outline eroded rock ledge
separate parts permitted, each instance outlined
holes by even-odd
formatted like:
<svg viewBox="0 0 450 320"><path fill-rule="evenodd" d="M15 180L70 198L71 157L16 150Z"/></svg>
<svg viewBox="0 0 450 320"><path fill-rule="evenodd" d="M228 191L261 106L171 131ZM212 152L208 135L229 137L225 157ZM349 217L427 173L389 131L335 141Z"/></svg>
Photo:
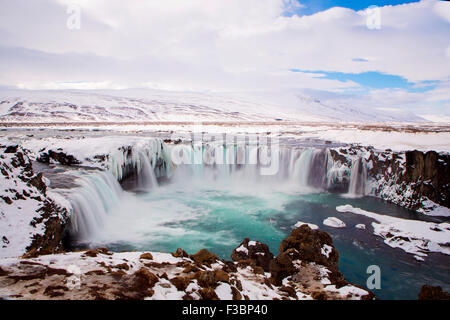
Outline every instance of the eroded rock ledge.
<svg viewBox="0 0 450 320"><path fill-rule="evenodd" d="M279 299L287 300L320 299L375 299L371 292L347 282L337 268L338 255L328 234L318 230L311 230L307 225L303 225L293 231L280 245L280 253L274 258L266 245L259 242L246 239L233 252L232 257L233 261L220 260L217 256L205 249L190 255L180 248L173 254L150 252L135 252L113 253L101 248L92 250L40 256L33 258L8 258L0 261L0 297L8 299L167 299L204 300Z"/></svg>
<svg viewBox="0 0 450 320"><path fill-rule="evenodd" d="M67 208L55 202L53 196L59 197L47 189L47 184L41 173L35 174L29 157L23 147L17 146L0 146L0 250L0 257L21 255L26 252L31 255L54 253L61 251L63 234L69 215Z"/></svg>
<svg viewBox="0 0 450 320"><path fill-rule="evenodd" d="M367 164L369 183L367 191L371 194L398 205L430 215L448 215L450 211L450 155L446 153L438 153L434 151L423 152L415 150L403 152L397 152L390 150L376 150L371 147L352 146L330 149L330 154L336 166L342 165L347 168L351 167L352 156L360 156ZM345 180L340 183L343 187L350 182Z"/></svg>

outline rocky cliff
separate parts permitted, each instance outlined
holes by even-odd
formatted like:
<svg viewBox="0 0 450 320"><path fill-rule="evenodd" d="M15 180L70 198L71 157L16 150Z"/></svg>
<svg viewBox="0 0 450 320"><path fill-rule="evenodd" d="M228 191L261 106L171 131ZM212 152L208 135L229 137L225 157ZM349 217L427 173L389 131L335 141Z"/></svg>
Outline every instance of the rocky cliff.
<svg viewBox="0 0 450 320"><path fill-rule="evenodd" d="M35 174L26 150L18 146L0 146L0 224L0 236L1 240L0 257L15 256L25 254L32 255L53 253L61 250L64 228L69 216L67 208L57 203L52 196L58 196L48 191L46 181L41 173Z"/></svg>
<svg viewBox="0 0 450 320"><path fill-rule="evenodd" d="M432 151L425 152L417 151L396 152L389 150L382 151L367 147L343 147L345 148L330 149L330 154L336 166L343 166L350 169L353 159L358 157L366 163L367 167L368 183L366 189L366 194L373 195L401 206L427 214L436 215L448 215L450 211L450 155L445 153L439 153ZM349 169L340 183L341 189L349 185Z"/></svg>

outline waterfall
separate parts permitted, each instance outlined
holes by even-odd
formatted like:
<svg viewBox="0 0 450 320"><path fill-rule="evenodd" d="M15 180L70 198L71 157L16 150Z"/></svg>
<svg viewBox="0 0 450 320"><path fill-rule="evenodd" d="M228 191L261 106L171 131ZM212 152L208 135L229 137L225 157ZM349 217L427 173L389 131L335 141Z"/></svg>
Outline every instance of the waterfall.
<svg viewBox="0 0 450 320"><path fill-rule="evenodd" d="M158 186L157 178L164 177L170 177L173 170L169 155L162 140L158 139L151 139L125 148L121 148L109 155L109 160L107 168L117 180L121 181L129 177L135 176L135 189L146 191L157 188Z"/></svg>
<svg viewBox="0 0 450 320"><path fill-rule="evenodd" d="M105 222L111 209L119 203L123 192L119 180L126 191L126 181L130 181L131 189L147 192L158 187L158 178L164 177L173 178L174 183L182 183L188 186L196 180L199 183L214 183L218 180L226 185L240 187L245 184L244 188L256 188L260 185L269 185L287 187L313 188L315 190L328 190L332 192L347 192L352 196L364 195L366 187L367 167L365 160L360 157L353 159L350 169L345 160L334 160L329 149L317 148L299 148L281 147L276 155L279 160L279 169L271 175L261 175L259 170L265 163L269 156L268 150L256 144L227 144L167 145L159 139L150 139L117 150L108 155L107 171L83 175L79 179L80 186L69 195L73 210L72 227L80 239L87 238L97 232ZM180 149L185 162L176 162L171 158L176 156L171 151L176 147Z"/></svg>
<svg viewBox="0 0 450 320"><path fill-rule="evenodd" d="M82 240L91 235L95 234L104 223L108 216L108 212L119 203L123 191L120 185L114 176L108 172L100 172L98 173L81 176L78 181L79 187L75 188L69 196L69 200L72 206L73 211L71 217L72 229Z"/></svg>
<svg viewBox="0 0 450 320"><path fill-rule="evenodd" d="M296 182L298 182L302 186L308 186L309 177L311 169L312 162L313 156L313 149L307 148L302 151L294 162L294 166L293 166L290 177Z"/></svg>
<svg viewBox="0 0 450 320"><path fill-rule="evenodd" d="M154 189L158 187L158 183L156 177L152 164L148 156L141 152L139 152L140 163L139 170L136 170L137 180L137 185L136 189L146 191Z"/></svg>
<svg viewBox="0 0 450 320"><path fill-rule="evenodd" d="M123 181L125 178L134 177L134 183L133 190L148 191L158 188L157 177L170 176L172 172L172 165L169 156L164 147L164 143L159 139L149 139L149 140L136 144L121 148L108 155L108 161L106 165L106 171L81 175L78 180L79 187L72 190L68 197L72 207L72 231L81 239L85 239L94 234L100 229L105 222L111 209L119 204L123 191L119 181Z"/></svg>
<svg viewBox="0 0 450 320"><path fill-rule="evenodd" d="M353 160L351 169L350 178L350 182L349 187L348 194L352 196L360 196L365 195L366 182L367 178L367 166L365 160L360 157Z"/></svg>

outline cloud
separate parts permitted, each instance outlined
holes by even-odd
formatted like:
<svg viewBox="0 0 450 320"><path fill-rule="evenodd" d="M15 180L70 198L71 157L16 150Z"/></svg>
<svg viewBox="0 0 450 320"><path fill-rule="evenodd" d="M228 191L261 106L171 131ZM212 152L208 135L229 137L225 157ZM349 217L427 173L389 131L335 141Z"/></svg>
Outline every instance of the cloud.
<svg viewBox="0 0 450 320"><path fill-rule="evenodd" d="M446 84L450 77L449 40L449 3L431 0L395 6L380 7L381 29L369 30L366 24L367 12L335 7L309 16L294 15L298 2L290 0L176 0L152 1L130 0L126 2L118 0L21 0L10 1L0 0L1 17L0 22L0 84L7 85L40 86L44 82L51 84L85 82L94 86L98 83L121 87L144 86L156 86L175 89L230 91L235 90L251 90L308 89L341 92L359 87L356 83L325 79L309 74L288 72L292 69L350 73L362 73L372 71L399 76L410 82L440 81ZM78 4L81 9L81 30L70 30L66 28L67 5Z"/></svg>

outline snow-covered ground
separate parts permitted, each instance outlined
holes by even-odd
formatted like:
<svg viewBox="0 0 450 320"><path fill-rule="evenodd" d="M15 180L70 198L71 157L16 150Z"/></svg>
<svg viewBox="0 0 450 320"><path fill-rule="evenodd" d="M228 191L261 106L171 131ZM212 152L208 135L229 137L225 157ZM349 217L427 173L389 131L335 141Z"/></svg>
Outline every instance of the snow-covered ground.
<svg viewBox="0 0 450 320"><path fill-rule="evenodd" d="M0 121L39 122L63 122L106 121L120 122L125 121L228 121L232 122L247 121L270 121L281 120L311 122L326 122L423 121L423 119L411 114L407 115L383 112L370 109L339 105L340 106L328 105L312 97L295 92L287 92L275 94L209 93L188 93L147 90L143 91L131 90L105 91L38 91L16 90L1 90L0 95Z"/></svg>
<svg viewBox="0 0 450 320"><path fill-rule="evenodd" d="M44 190L43 187L39 187L40 180L45 184L45 178L41 178L33 173L31 167L31 163L27 155L20 149L16 152L7 152L6 148L0 146L0 198L0 257L8 257L21 255L25 253L27 248L29 248L37 237L42 237L46 231L46 223L51 219L57 219L60 221L67 219L67 212L65 209L68 203L61 204L64 200L57 194L53 192Z"/></svg>
<svg viewBox="0 0 450 320"><path fill-rule="evenodd" d="M407 219L403 219L375 213L356 208L350 205L344 205L336 207L337 212L347 212L365 216L375 220L372 224L374 234L383 238L386 244L394 248L399 248L414 255L417 260L422 260L430 252L439 252L450 256L450 249L449 245L450 239L450 223L445 222L441 223L436 223Z"/></svg>
<svg viewBox="0 0 450 320"><path fill-rule="evenodd" d="M298 260L293 261L297 271L308 277L301 278L299 283L295 276L285 277L281 286L270 284L270 273L256 273L251 266L242 266L237 263L235 268L230 270L224 262L217 260L210 264L195 263L192 257L176 257L169 253L151 252L130 252L114 253L101 249L88 251L82 251L40 256L36 258L5 258L0 260L0 298L43 299L114 299L127 297L132 299L179 300L186 296L196 300L204 298L207 292L209 297L216 295L221 300L243 299L258 300L280 299L297 300L313 300L313 293L321 292L332 299L343 299L358 300L368 295L368 291L347 283L338 289L329 279L330 271L323 266ZM142 274L152 280L152 284L142 285ZM306 281L312 285L305 287L301 284ZM290 292L285 288L291 288Z"/></svg>

